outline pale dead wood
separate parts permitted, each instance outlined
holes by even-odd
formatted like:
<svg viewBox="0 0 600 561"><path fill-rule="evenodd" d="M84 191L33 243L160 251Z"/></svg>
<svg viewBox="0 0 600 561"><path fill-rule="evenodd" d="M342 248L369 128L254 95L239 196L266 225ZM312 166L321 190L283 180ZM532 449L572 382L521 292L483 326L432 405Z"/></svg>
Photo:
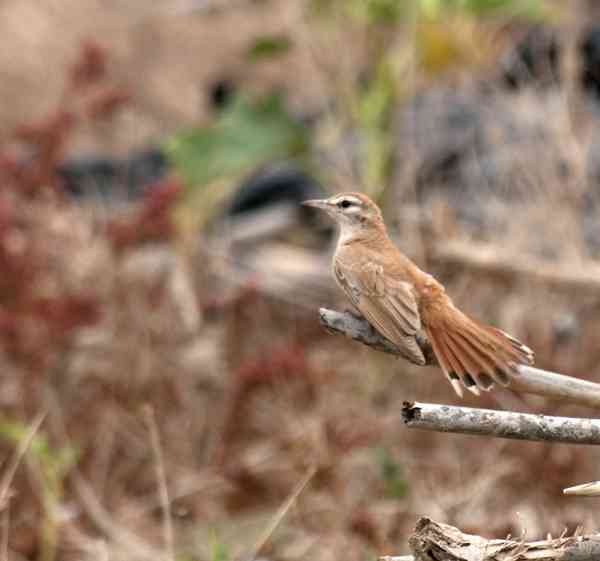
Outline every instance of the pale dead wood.
<svg viewBox="0 0 600 561"><path fill-rule="evenodd" d="M414 556L391 556L381 557L379 561L579 561L597 561L600 557L600 535L581 536L577 535L533 542L511 539L493 539L489 540L479 536L466 534L451 526L435 522L427 518L422 518L418 521L415 531L408 541Z"/></svg>
<svg viewBox="0 0 600 561"><path fill-rule="evenodd" d="M513 253L496 245L462 241L457 240L436 245L433 250L436 263L463 266L474 272L479 272L501 277L525 277L558 289L600 293L600 265L592 262L583 264L579 263L554 263L528 257L519 259Z"/></svg>
<svg viewBox="0 0 600 561"><path fill-rule="evenodd" d="M588 496L596 496L600 495L600 481L591 482L570 487L563 490L563 494L567 495Z"/></svg>
<svg viewBox="0 0 600 561"><path fill-rule="evenodd" d="M280 203L270 205L265 209L247 212L240 215L223 220L218 233L219 239L224 240L229 244L241 243L247 245L251 245L265 240L273 239L280 233L290 229L298 222L299 212L298 205L290 203Z"/></svg>
<svg viewBox="0 0 600 561"><path fill-rule="evenodd" d="M550 416L455 406L424 403L414 403L404 402L402 410L402 417L407 427L424 430L522 440L577 444L600 445L600 420L579 418Z"/></svg>
<svg viewBox="0 0 600 561"><path fill-rule="evenodd" d="M292 247L288 244L274 242L262 244L241 256L232 255L228 249L214 244L205 250L212 260L212 270L226 285L239 287L256 286L263 294L287 304L311 309L325 298L330 298L333 293L333 287L329 277L328 261L326 256L302 249Z"/></svg>
<svg viewBox="0 0 600 561"><path fill-rule="evenodd" d="M584 380L527 366L521 366L517 368L520 375L512 377L509 388L519 392L540 395L592 407L600 408L600 385ZM408 352L387 340L374 330L372 326L363 318L347 312L342 312L321 308L319 312L321 324L331 333L343 335L371 347L376 350L405 358L409 356ZM424 333L418 333L415 339L426 359L426 365L437 365L431 346Z"/></svg>

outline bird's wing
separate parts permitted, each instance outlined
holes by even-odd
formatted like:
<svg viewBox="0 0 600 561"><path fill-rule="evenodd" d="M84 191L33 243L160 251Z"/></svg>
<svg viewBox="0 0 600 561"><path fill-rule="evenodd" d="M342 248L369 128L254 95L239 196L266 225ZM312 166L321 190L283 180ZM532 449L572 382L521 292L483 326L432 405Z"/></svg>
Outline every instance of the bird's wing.
<svg viewBox="0 0 600 561"><path fill-rule="evenodd" d="M337 282L357 308L379 333L394 343L408 351L411 359L420 364L424 364L425 360L414 336L421 327L421 322L417 302L414 295L412 285L408 283L385 274L381 264L366 260L352 265L338 258L334 264L334 274Z"/></svg>

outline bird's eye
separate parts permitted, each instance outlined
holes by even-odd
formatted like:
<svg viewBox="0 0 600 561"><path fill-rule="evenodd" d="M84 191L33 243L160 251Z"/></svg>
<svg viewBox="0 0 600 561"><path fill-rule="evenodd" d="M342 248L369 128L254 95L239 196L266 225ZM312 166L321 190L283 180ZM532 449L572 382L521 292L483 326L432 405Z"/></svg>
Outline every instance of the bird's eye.
<svg viewBox="0 0 600 561"><path fill-rule="evenodd" d="M351 202L347 200L344 200L339 203L339 205L340 207L345 209L351 206L352 204Z"/></svg>

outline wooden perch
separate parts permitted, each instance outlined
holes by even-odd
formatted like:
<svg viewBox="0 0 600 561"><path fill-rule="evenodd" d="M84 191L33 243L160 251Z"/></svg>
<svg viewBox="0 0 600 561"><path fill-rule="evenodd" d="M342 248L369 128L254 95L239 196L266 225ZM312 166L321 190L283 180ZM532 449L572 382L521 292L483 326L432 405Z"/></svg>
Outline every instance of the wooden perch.
<svg viewBox="0 0 600 561"><path fill-rule="evenodd" d="M570 487L563 490L563 494L567 495L590 496L596 496L600 495L600 481L595 481Z"/></svg>
<svg viewBox="0 0 600 561"><path fill-rule="evenodd" d="M542 441L560 443L600 445L600 420L551 416L434 404L404 402L402 410L402 416L405 423L409 428L513 439L533 441Z"/></svg>
<svg viewBox="0 0 600 561"><path fill-rule="evenodd" d="M493 539L489 540L479 536L466 534L451 526L435 522L427 518L422 518L418 521L415 531L408 541L414 556L391 556L381 557L380 561L532 561L598 561L600 557L600 535L563 537L534 542L527 542L515 539Z"/></svg>
<svg viewBox="0 0 600 561"><path fill-rule="evenodd" d="M512 378L510 384L510 389L520 392L540 395L592 407L600 408L600 385L588 381L559 374L527 366L518 366L519 375ZM376 332L365 319L347 312L341 312L320 308L320 320L329 332L346 336L380 351L405 358L409 356L405 350L395 345ZM419 333L415 338L425 357L427 365L437 365L431 346L424 333Z"/></svg>

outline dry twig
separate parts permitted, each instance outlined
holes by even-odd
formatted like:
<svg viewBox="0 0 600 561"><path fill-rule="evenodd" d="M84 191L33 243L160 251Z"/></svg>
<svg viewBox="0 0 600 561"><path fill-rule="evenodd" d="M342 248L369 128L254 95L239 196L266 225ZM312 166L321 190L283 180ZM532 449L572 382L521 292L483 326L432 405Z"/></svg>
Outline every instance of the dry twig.
<svg viewBox="0 0 600 561"><path fill-rule="evenodd" d="M22 460L30 446L46 415L44 412L37 415L30 427L26 435L22 438L16 451L9 465L0 482L0 510L6 507L6 504L9 498L10 486L17 470Z"/></svg>
<svg viewBox="0 0 600 561"><path fill-rule="evenodd" d="M150 433L151 443L156 465L156 475L163 520L163 529L165 544L165 560L170 561L175 561L174 544L174 534L172 521L170 511L170 502L166 479L166 474L157 426L154 411L152 407L148 405L144 410L145 419Z"/></svg>
<svg viewBox="0 0 600 561"><path fill-rule="evenodd" d="M0 547L0 559L4 560L8 560L9 539L10 521L10 504L7 505L2 514L2 527Z"/></svg>
<svg viewBox="0 0 600 561"><path fill-rule="evenodd" d="M411 403L405 402L402 411L403 420L408 427L417 429L522 440L561 443L600 445L600 420L540 415L464 407L422 403Z"/></svg>
<svg viewBox="0 0 600 561"><path fill-rule="evenodd" d="M312 466L305 475L298 483L290 495L278 510L274 517L259 538L256 543L249 558L253 560L256 558L273 533L286 515L289 510L294 504L306 486L310 481L316 472L316 466Z"/></svg>

